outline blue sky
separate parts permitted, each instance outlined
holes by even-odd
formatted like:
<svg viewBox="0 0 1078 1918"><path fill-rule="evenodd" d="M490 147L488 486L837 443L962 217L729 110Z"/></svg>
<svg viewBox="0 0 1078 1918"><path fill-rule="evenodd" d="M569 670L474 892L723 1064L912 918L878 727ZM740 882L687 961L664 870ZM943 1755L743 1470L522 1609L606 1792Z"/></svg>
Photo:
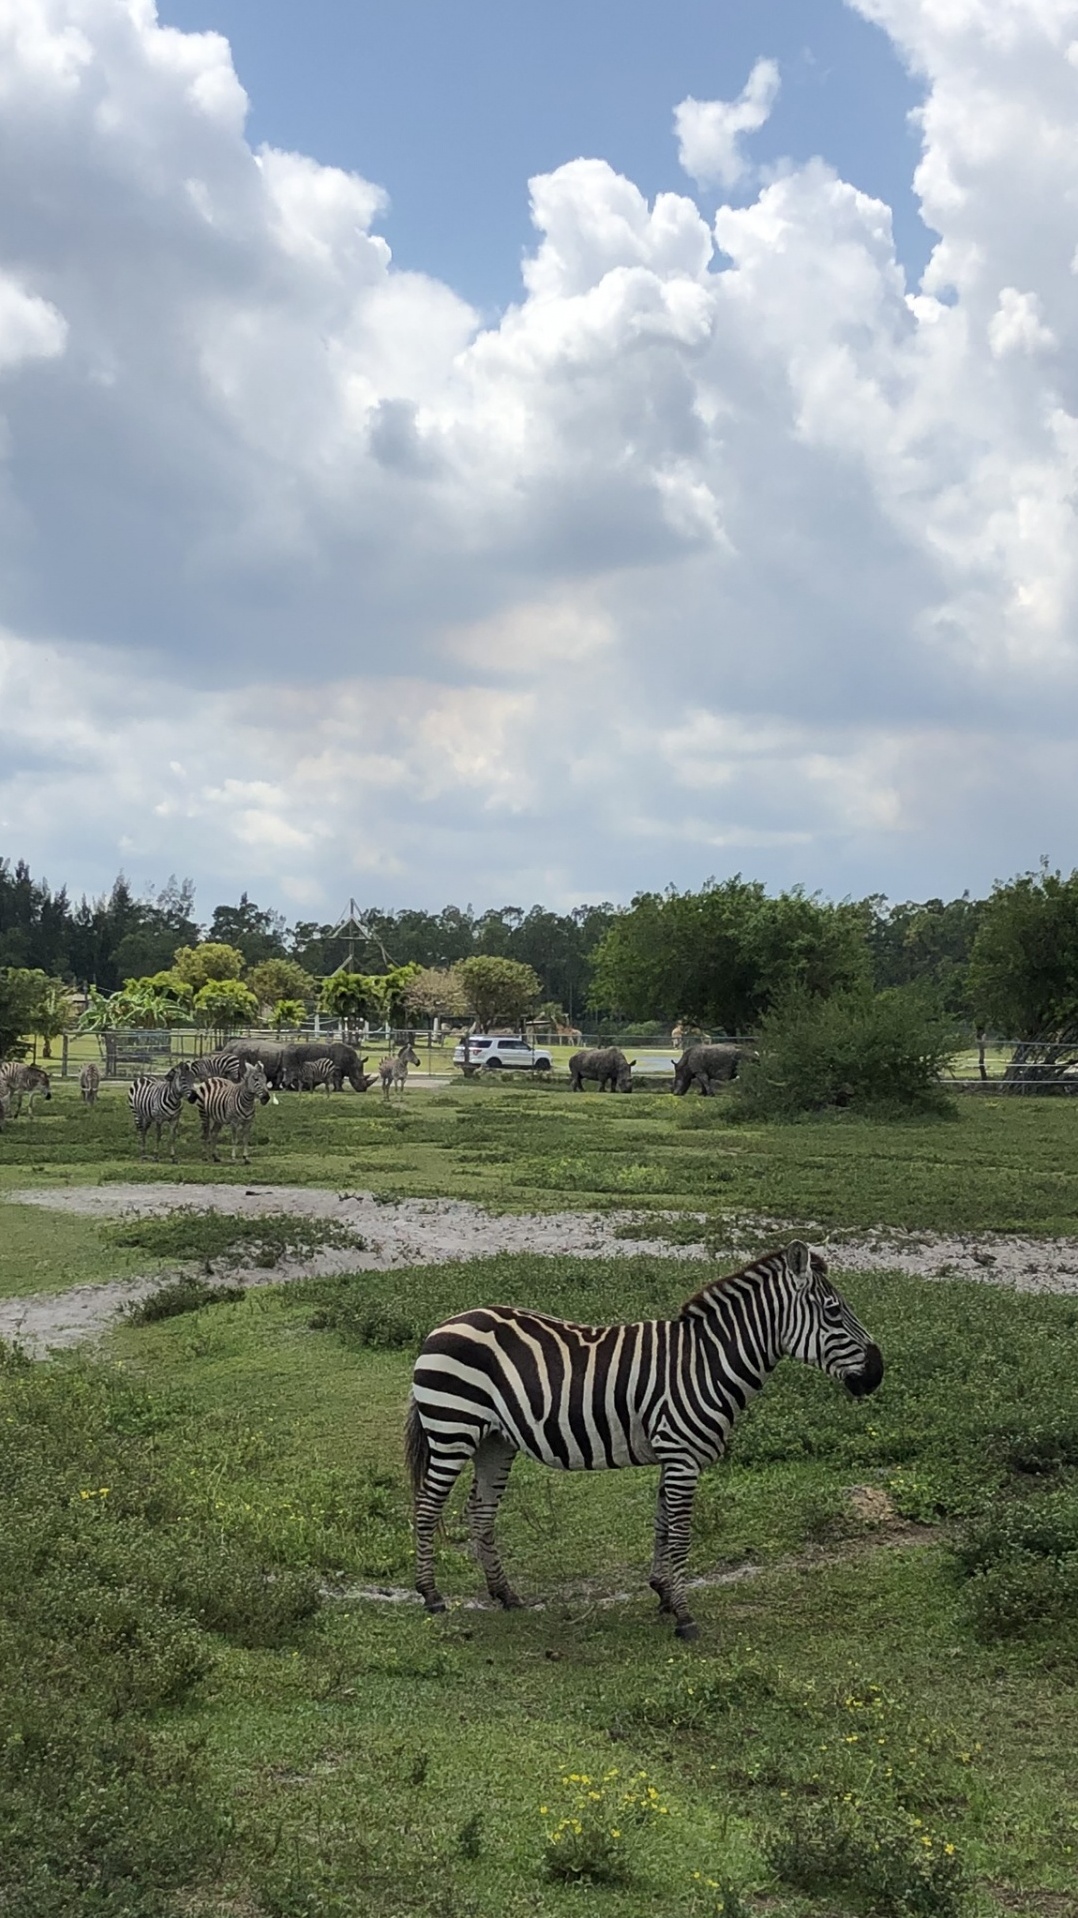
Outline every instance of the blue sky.
<svg viewBox="0 0 1078 1918"><path fill-rule="evenodd" d="M733 872L837 895L954 896L1038 863L1078 864L1078 0L760 0L754 5L547 0L543 5L162 0L5 0L0 22L0 849L78 890L191 874L203 902L249 894L294 916L335 916L347 894L388 905L613 899Z"/></svg>
<svg viewBox="0 0 1078 1918"><path fill-rule="evenodd" d="M760 163L824 156L842 176L892 206L897 249L913 279L919 277L932 243L910 188L919 140L907 117L922 95L885 34L838 0L703 0L548 0L525 6L517 0L390 0L164 0L159 17L186 30L214 29L228 36L239 76L251 99L249 136L358 172L388 190L391 211L379 223L399 265L433 274L487 312L520 298L520 258L533 243L525 182L578 156L602 157L647 193L687 190L673 136L672 109L683 97L733 99L761 54L778 60L783 86L770 119L751 144Z"/></svg>

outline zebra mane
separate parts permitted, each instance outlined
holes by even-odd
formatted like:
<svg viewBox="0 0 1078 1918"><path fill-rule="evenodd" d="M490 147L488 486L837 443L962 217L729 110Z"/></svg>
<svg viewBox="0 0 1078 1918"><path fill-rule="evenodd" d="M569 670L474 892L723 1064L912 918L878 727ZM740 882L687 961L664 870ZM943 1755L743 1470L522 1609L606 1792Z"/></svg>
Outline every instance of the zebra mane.
<svg viewBox="0 0 1078 1918"><path fill-rule="evenodd" d="M763 1255L736 1271L708 1281L684 1302L678 1316L683 1318L706 1310L719 1294L743 1280L752 1280L763 1275L764 1268L772 1266L774 1262L783 1259L787 1248L783 1246ZM828 1264L821 1254L811 1251L810 1256L813 1275L817 1278L827 1279Z"/></svg>

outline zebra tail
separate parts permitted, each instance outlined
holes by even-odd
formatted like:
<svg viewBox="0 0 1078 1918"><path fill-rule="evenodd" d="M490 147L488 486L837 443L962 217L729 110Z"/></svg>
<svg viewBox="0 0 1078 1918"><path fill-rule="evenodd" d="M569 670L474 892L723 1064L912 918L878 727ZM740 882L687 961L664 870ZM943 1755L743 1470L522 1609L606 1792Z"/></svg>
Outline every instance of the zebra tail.
<svg viewBox="0 0 1078 1918"><path fill-rule="evenodd" d="M404 1439L405 1460L411 1488L413 1508L417 1502L425 1483L430 1461L430 1448L422 1422L419 1408L414 1396L410 1396L406 1415Z"/></svg>

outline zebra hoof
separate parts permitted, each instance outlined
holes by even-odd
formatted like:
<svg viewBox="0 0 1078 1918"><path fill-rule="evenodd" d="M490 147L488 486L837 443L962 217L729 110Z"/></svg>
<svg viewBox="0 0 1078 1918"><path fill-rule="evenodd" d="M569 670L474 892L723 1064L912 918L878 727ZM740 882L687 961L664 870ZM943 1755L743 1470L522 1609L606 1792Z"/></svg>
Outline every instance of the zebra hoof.
<svg viewBox="0 0 1078 1918"><path fill-rule="evenodd" d="M689 1642L697 1640L700 1634L699 1627L690 1617L679 1621L675 1628L675 1635L684 1642Z"/></svg>
<svg viewBox="0 0 1078 1918"><path fill-rule="evenodd" d="M434 1597L424 1600L425 1611L429 1614L437 1614L444 1613L447 1609L446 1601L439 1594Z"/></svg>
<svg viewBox="0 0 1078 1918"><path fill-rule="evenodd" d="M495 1594L504 1610L524 1609L524 1600L511 1589Z"/></svg>

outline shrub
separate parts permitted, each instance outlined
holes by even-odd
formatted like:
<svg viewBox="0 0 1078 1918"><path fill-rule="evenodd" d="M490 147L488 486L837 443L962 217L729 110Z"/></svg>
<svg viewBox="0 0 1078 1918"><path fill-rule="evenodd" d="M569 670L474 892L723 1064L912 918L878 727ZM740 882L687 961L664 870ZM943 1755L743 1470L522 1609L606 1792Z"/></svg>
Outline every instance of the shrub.
<svg viewBox="0 0 1078 1918"><path fill-rule="evenodd" d="M954 1844L925 1830L922 1820L893 1809L873 1809L854 1799L819 1803L795 1810L782 1830L772 1835L765 1848L769 1864L779 1878L807 1894L848 1893L887 1918L957 1918L965 1901L969 1876Z"/></svg>
<svg viewBox="0 0 1078 1918"><path fill-rule="evenodd" d="M614 1885L627 1884L633 1876L629 1841L631 1836L668 1815L669 1808L644 1771L625 1777L615 1767L598 1777L585 1773L567 1774L561 1780L562 1814L543 1804L539 1813L556 1821L546 1826L544 1865L547 1876L563 1882Z"/></svg>
<svg viewBox="0 0 1078 1918"><path fill-rule="evenodd" d="M242 1300L246 1294L243 1286L211 1285L201 1279L191 1276L163 1285L128 1308L127 1316L132 1323L140 1325L152 1323L198 1310L211 1305Z"/></svg>
<svg viewBox="0 0 1078 1918"><path fill-rule="evenodd" d="M737 1084L743 1109L756 1117L780 1117L832 1107L888 1111L948 1109L939 1086L939 1076L956 1049L956 1037L932 996L919 987L902 987L875 993L854 989L822 1000L799 993L789 995L761 1022L758 1058L745 1064Z"/></svg>
<svg viewBox="0 0 1078 1918"><path fill-rule="evenodd" d="M977 1635L987 1641L1028 1635L1056 1623L1078 1618L1078 1491L1071 1485L1054 1490L1006 1500L969 1524L956 1547L957 1563L968 1578L967 1601Z"/></svg>

